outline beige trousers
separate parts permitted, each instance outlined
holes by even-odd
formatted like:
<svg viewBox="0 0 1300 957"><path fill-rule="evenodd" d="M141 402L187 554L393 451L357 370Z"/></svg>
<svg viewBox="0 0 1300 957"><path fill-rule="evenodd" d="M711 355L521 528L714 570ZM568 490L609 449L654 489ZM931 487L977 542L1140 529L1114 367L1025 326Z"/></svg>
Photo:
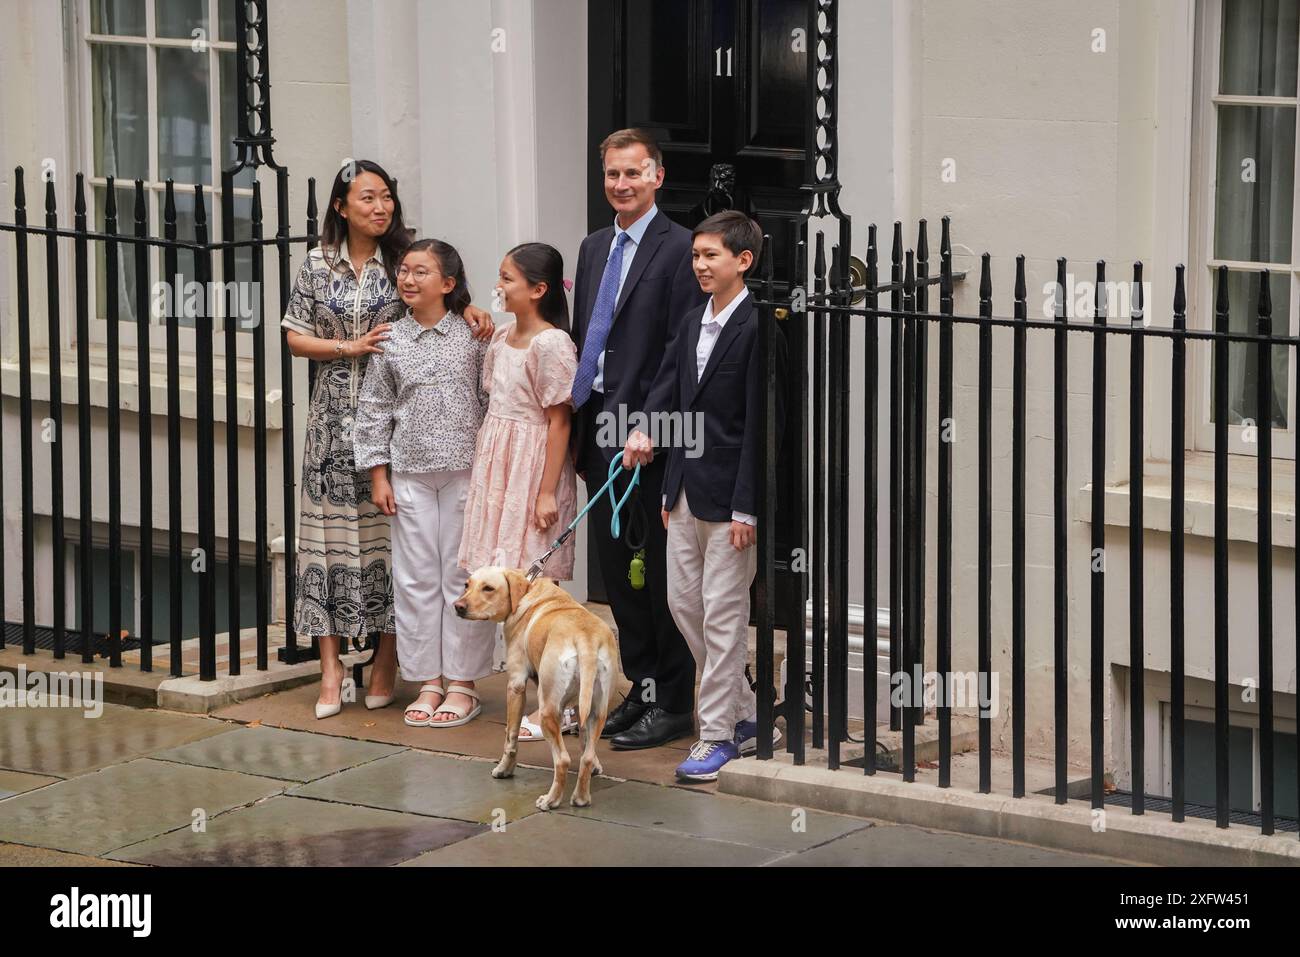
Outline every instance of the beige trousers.
<svg viewBox="0 0 1300 957"><path fill-rule="evenodd" d="M730 522L704 522L691 515L684 488L669 518L667 533L667 565L668 599L671 612L694 657L700 677L698 704L700 736L703 740L733 740L737 722L755 717L757 700L744 675L750 606L749 588L757 569L756 546L738 552L730 542Z"/></svg>

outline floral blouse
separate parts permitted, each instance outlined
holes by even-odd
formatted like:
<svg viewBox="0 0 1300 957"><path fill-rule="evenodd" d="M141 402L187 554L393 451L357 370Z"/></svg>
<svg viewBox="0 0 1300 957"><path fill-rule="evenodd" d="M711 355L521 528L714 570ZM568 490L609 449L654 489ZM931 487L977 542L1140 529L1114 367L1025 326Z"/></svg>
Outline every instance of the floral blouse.
<svg viewBox="0 0 1300 957"><path fill-rule="evenodd" d="M473 463L476 437L488 405L488 395L479 380L488 342L475 340L463 317L449 312L431 328L424 328L408 310L395 324L382 354L371 357L360 394L353 437L356 468L360 471L389 462L394 472L427 472L469 469Z"/></svg>

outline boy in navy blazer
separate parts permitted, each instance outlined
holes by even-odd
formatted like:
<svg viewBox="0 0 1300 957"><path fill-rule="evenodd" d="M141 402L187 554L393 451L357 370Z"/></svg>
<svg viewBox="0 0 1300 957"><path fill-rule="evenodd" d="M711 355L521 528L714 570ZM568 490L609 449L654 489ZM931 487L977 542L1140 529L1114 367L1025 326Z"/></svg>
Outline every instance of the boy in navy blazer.
<svg viewBox="0 0 1300 957"><path fill-rule="evenodd" d="M703 437L692 443L671 443L664 481L661 518L667 531L668 602L675 621L690 648L701 676L698 705L700 739L675 773L685 781L712 781L724 763L756 748L756 698L744 674L748 653L749 589L756 571L756 534L759 472L764 461L760 425L764 383L758 346L759 322L764 321L743 281L760 253L762 237L759 225L739 211L724 211L706 219L692 233L692 268L708 302L686 313L674 350L670 412L692 424L679 427L679 435ZM650 438L634 432L625 446L625 462L645 462L654 452ZM784 337L778 333L770 337L780 378L785 372ZM783 411L778 388L777 431L780 435Z"/></svg>

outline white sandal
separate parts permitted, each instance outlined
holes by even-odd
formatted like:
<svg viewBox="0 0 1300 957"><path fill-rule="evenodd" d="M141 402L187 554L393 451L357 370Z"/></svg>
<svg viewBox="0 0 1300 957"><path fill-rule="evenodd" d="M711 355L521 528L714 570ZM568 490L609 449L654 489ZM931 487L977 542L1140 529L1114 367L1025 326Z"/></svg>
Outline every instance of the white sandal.
<svg viewBox="0 0 1300 957"><path fill-rule="evenodd" d="M432 716L435 711L434 706L424 704L416 700L404 710L404 721L406 725L413 727L428 727L432 722ZM426 683L420 689L420 693L436 693L442 696L445 701L446 693L441 684L435 683ZM424 719L413 720L407 715L412 711L422 712L429 716Z"/></svg>
<svg viewBox="0 0 1300 957"><path fill-rule="evenodd" d="M448 728L461 726L476 718L481 711L480 697L475 689L459 684L451 683L448 687L447 698L454 693L458 693L473 698L475 702L473 708L467 711L463 706L449 704L445 697L443 703L435 710L433 714L451 714L455 716L452 720L436 721L431 718L428 727Z"/></svg>
<svg viewBox="0 0 1300 957"><path fill-rule="evenodd" d="M542 728L537 724L530 721L526 713L521 719L520 728L521 732L527 730L529 737L519 736L518 741L523 742L545 740ZM561 734L578 733L578 722L575 708L566 708L563 713L561 724Z"/></svg>

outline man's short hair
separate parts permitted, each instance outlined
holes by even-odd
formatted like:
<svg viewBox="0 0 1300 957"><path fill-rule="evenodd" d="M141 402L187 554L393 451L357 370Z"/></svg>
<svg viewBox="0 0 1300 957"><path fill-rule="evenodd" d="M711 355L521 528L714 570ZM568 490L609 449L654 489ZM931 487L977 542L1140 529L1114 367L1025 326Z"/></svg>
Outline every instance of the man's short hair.
<svg viewBox="0 0 1300 957"><path fill-rule="evenodd" d="M704 234L720 236L723 244L733 255L738 256L744 250L750 251L756 264L761 251L763 239L761 227L753 219L738 210L725 210L709 217L694 228L691 239Z"/></svg>
<svg viewBox="0 0 1300 957"><path fill-rule="evenodd" d="M616 131L608 135L601 143L599 147L599 154L603 167L605 154L612 148L625 148L639 143L644 146L650 158L658 168L663 166L662 154L656 140L647 131L637 128L628 128Z"/></svg>

